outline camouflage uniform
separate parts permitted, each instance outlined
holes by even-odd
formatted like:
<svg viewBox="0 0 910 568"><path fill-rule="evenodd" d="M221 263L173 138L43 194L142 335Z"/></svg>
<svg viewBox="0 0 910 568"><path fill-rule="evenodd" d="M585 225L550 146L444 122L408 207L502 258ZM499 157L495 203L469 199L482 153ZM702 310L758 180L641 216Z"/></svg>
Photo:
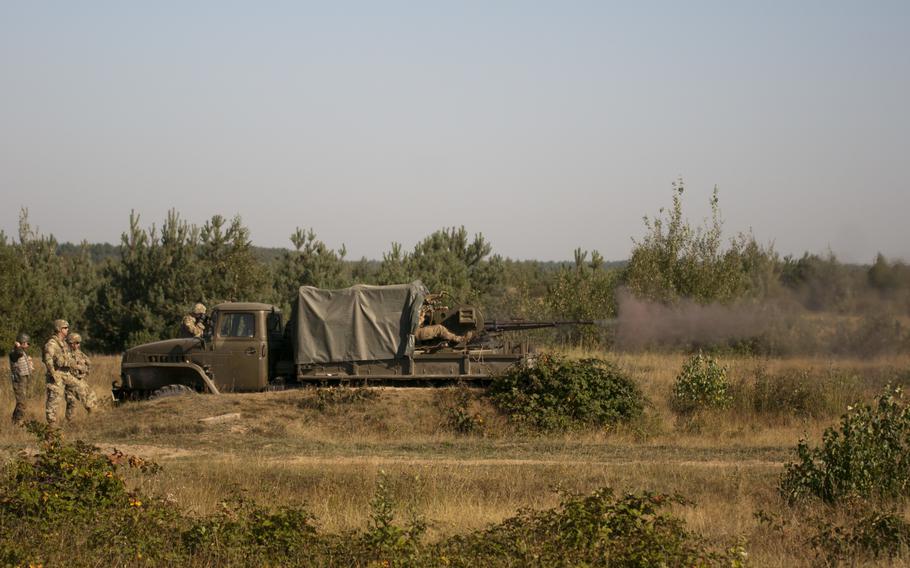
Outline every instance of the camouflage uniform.
<svg viewBox="0 0 910 568"><path fill-rule="evenodd" d="M205 326L201 320L206 311L205 305L197 303L194 307L192 312L184 316L181 327L181 337L200 337L204 334Z"/></svg>
<svg viewBox="0 0 910 568"><path fill-rule="evenodd" d="M420 309L418 317L418 327L415 332L414 336L416 341L428 341L434 339L440 338L447 341L462 342L464 337L452 333L449 329L444 326L439 324L429 325L425 325L427 317L432 311L432 306L425 304Z"/></svg>
<svg viewBox="0 0 910 568"><path fill-rule="evenodd" d="M181 332L181 337L201 337L204 332L204 325L200 322L197 321L196 317L192 314L188 314L182 319Z"/></svg>
<svg viewBox="0 0 910 568"><path fill-rule="evenodd" d="M23 422L25 400L27 399L31 375L34 370L34 366L31 358L23 347L15 347L9 354L11 383L15 399L15 407L12 416L13 423L20 424Z"/></svg>
<svg viewBox="0 0 910 568"><path fill-rule="evenodd" d="M70 372L64 380L64 395L66 406L65 416L68 421L72 419L76 408L77 402L81 402L86 410L91 413L97 405L97 399L95 393L86 380L90 369L90 361L86 354L79 349L78 345L81 341L81 337L77 334L72 334L67 338L73 362Z"/></svg>
<svg viewBox="0 0 910 568"><path fill-rule="evenodd" d="M71 352L64 339L54 335L46 343L44 347L43 360L47 370L47 395L45 408L47 423L53 426L58 424L57 408L59 400L64 394L66 381L71 380L70 369L75 365Z"/></svg>

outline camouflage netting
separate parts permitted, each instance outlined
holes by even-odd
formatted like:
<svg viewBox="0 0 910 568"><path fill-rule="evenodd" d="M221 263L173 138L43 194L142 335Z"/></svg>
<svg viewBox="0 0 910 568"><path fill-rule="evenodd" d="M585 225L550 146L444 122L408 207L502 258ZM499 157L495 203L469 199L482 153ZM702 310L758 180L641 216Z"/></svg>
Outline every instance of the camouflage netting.
<svg viewBox="0 0 910 568"><path fill-rule="evenodd" d="M303 285L299 290L295 323L296 339L295 360L296 364L314 364L350 361L366 361L390 359L409 355L414 351L413 336L417 323L418 312L428 291L419 280L409 284L385 286L358 285L340 290L325 290Z"/></svg>

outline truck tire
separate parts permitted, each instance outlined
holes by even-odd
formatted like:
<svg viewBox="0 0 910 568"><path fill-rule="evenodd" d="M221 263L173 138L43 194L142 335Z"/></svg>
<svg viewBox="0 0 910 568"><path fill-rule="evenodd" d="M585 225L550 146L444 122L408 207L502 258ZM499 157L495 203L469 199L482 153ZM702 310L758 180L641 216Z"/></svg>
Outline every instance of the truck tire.
<svg viewBox="0 0 910 568"><path fill-rule="evenodd" d="M194 389L182 384L173 384L162 387L156 390L149 396L149 400L179 396L192 395L198 394Z"/></svg>

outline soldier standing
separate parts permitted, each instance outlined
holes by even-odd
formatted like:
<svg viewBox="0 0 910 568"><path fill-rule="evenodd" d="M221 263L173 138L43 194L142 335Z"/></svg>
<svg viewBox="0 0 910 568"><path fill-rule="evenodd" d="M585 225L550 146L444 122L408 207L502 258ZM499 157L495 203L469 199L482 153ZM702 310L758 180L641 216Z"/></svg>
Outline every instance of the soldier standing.
<svg viewBox="0 0 910 568"><path fill-rule="evenodd" d="M55 334L49 338L44 347L43 360L47 370L47 395L45 408L46 418L49 425L54 426L58 425L57 409L58 401L64 395L65 383L69 379L70 369L73 365L73 360L68 346L65 340L69 331L69 325L65 320L59 319L54 321Z"/></svg>
<svg viewBox="0 0 910 568"><path fill-rule="evenodd" d="M73 362L70 372L64 383L64 395L66 406L65 416L67 420L72 420L77 402L81 402L86 411L91 413L97 405L97 399L93 390L86 380L89 372L91 363L87 356L81 349L81 336L77 332L67 335L67 340Z"/></svg>
<svg viewBox="0 0 910 568"><path fill-rule="evenodd" d="M181 327L181 337L201 337L205 330L204 318L206 311L206 307L201 303L196 303L191 313L184 316Z"/></svg>
<svg viewBox="0 0 910 568"><path fill-rule="evenodd" d="M15 407L12 416L12 423L19 425L23 423L24 406L31 383L30 378L34 370L34 365L31 357L27 352L30 340L29 336L24 333L20 333L17 338L12 349L9 354L12 388L15 399Z"/></svg>

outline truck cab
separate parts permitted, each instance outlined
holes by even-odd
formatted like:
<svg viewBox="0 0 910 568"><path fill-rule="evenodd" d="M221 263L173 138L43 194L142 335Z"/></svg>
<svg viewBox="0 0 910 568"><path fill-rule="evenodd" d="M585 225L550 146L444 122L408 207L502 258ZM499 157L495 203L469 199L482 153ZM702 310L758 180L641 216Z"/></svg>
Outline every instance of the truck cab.
<svg viewBox="0 0 910 568"><path fill-rule="evenodd" d="M262 303L220 303L213 308L208 326L202 337L173 339L140 345L127 350L123 355L120 380L114 384L113 392L116 399L141 398L164 388L179 385L201 392L243 392L260 391L267 388L276 368L284 344L282 313L276 306Z"/></svg>

